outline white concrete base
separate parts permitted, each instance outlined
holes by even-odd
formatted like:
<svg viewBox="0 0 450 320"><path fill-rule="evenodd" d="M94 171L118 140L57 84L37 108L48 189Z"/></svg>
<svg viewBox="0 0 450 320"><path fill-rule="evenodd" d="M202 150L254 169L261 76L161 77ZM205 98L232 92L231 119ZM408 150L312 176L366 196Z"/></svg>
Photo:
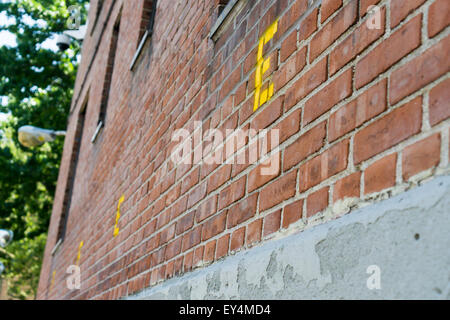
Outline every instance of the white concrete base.
<svg viewBox="0 0 450 320"><path fill-rule="evenodd" d="M355 211L338 219L281 239L275 240L226 258L211 265L145 290L127 299L450 299L450 176L444 176L387 200ZM372 288L377 286L377 271L379 271L380 289Z"/></svg>

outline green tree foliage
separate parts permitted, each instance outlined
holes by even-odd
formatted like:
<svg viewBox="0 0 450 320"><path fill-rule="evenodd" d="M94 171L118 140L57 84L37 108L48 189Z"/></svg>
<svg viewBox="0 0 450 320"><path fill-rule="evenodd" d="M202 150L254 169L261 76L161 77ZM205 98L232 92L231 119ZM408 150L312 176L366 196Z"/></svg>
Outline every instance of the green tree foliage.
<svg viewBox="0 0 450 320"><path fill-rule="evenodd" d="M0 125L0 228L13 230L15 235L13 243L4 250L0 250L0 259L5 265L6 269L2 277L9 280L9 295L14 298L23 299L33 297L36 293L47 232L63 146L63 138L40 147L28 149L20 145L17 138L17 129L24 125L28 125L59 130L65 130L72 96L80 47L74 40L70 49L63 53L44 48L41 43L67 29L68 7L72 5L80 5L82 9L82 17L86 17L85 5L88 0L16 0L10 1L0 0L0 11L8 16L12 22L0 27L0 31L7 30L16 36L17 46L0 46L0 96L8 97L0 107L0 112L10 114L10 119Z"/></svg>

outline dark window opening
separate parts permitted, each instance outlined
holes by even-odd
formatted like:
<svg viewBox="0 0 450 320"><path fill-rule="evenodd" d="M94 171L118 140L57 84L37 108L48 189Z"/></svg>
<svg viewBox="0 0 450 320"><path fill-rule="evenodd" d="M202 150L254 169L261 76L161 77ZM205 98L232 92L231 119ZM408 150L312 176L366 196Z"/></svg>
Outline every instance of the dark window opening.
<svg viewBox="0 0 450 320"><path fill-rule="evenodd" d="M142 40L146 32L148 33L147 36L151 36L153 32L153 28L156 9L157 0L144 0L144 5L141 20L140 30L139 35L139 39L141 39Z"/></svg>
<svg viewBox="0 0 450 320"><path fill-rule="evenodd" d="M58 231L58 235L57 239L60 241L64 240L71 204L73 191L76 175L78 165L79 155L81 148L81 144L83 135L85 119L86 110L88 102L86 102L79 114L76 127L75 135L69 167L69 171L68 178L66 185L65 193L63 203L62 214L60 219Z"/></svg>
<svg viewBox="0 0 450 320"><path fill-rule="evenodd" d="M218 16L222 13L224 9L230 1L231 0L215 0L218 1L217 8L218 12Z"/></svg>
<svg viewBox="0 0 450 320"><path fill-rule="evenodd" d="M234 9L239 2L239 0L215 0L215 7L214 7L217 17L216 21L211 30L209 36L215 43L221 35L233 22L232 16L233 17L232 13Z"/></svg>
<svg viewBox="0 0 450 320"><path fill-rule="evenodd" d="M101 130L105 125L107 109L111 90L112 75L113 75L115 61L116 57L118 40L119 36L120 26L120 22L121 12L119 15L114 25L113 30L111 37L107 62L105 76L102 93L99 117L97 128L91 140L92 143L94 143Z"/></svg>
<svg viewBox="0 0 450 320"><path fill-rule="evenodd" d="M138 59L141 53L147 46L147 40L152 39L154 27L155 18L157 7L157 0L144 0L144 5L142 13L141 22L139 32L139 40L137 49L135 55L134 55L130 66L130 70L132 70Z"/></svg>

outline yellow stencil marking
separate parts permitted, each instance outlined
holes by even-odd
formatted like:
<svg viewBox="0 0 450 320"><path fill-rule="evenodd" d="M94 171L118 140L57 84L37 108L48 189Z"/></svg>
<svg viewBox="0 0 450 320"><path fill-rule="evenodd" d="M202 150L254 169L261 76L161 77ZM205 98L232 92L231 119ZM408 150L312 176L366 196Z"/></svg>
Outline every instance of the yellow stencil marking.
<svg viewBox="0 0 450 320"><path fill-rule="evenodd" d="M118 235L119 231L118 223L120 218L120 206L122 202L123 204L125 197L124 199L124 195L122 195L122 196L119 200L118 204L116 217L114 229L114 233L113 234L115 238Z"/></svg>
<svg viewBox="0 0 450 320"><path fill-rule="evenodd" d="M56 271L55 269L52 273L52 277L50 287L50 291L51 291L54 285L55 279Z"/></svg>
<svg viewBox="0 0 450 320"><path fill-rule="evenodd" d="M264 60L263 55L263 49L264 45L272 39L274 35L277 31L278 19L273 23L272 23L260 38L258 46L257 59L257 63L255 75L255 98L253 111L256 111L259 107L270 99L273 95L274 90L273 83L270 84L269 87L261 92L263 74L270 68L270 57Z"/></svg>
<svg viewBox="0 0 450 320"><path fill-rule="evenodd" d="M75 265L76 264L78 267L79 263L79 262L81 258L81 250L84 244L84 243L82 240L79 245L77 257Z"/></svg>

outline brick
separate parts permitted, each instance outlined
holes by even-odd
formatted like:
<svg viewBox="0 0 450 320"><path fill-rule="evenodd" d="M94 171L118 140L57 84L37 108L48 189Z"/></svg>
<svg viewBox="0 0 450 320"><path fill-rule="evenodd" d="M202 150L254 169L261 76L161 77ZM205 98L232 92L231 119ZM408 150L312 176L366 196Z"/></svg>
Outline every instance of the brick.
<svg viewBox="0 0 450 320"><path fill-rule="evenodd" d="M352 174L341 179L337 181L334 187L333 196L333 202L336 202L345 198L350 198L354 197L359 198L360 196L360 188L361 172L356 172Z"/></svg>
<svg viewBox="0 0 450 320"><path fill-rule="evenodd" d="M178 183L177 185L170 189L170 190L167 195L166 200L166 206L169 206L179 198L180 194L181 187L181 183Z"/></svg>
<svg viewBox="0 0 450 320"><path fill-rule="evenodd" d="M279 230L280 229L281 217L281 209L267 215L264 219L263 236L266 237L271 234Z"/></svg>
<svg viewBox="0 0 450 320"><path fill-rule="evenodd" d="M252 96L247 97L247 99L244 103L239 109L239 124L241 125L253 114L254 100L254 94L250 95ZM249 87L249 91L254 91L254 84L253 87Z"/></svg>
<svg viewBox="0 0 450 320"><path fill-rule="evenodd" d="M391 36L376 47L357 64L355 74L355 84L357 88L359 88L371 81L381 73L388 69L402 58L420 45L421 39L421 15L418 15L393 34Z"/></svg>
<svg viewBox="0 0 450 320"><path fill-rule="evenodd" d="M276 152L268 159L264 161L251 171L248 176L248 192L251 192L262 186L268 182L272 180L280 174L281 168L281 152Z"/></svg>
<svg viewBox="0 0 450 320"><path fill-rule="evenodd" d="M179 275L182 271L183 267L184 256L181 256L175 260L174 266L174 270L173 274L175 275Z"/></svg>
<svg viewBox="0 0 450 320"><path fill-rule="evenodd" d="M186 214L177 221L176 228L176 234L178 235L184 232L189 229L193 226L194 222L195 211L192 211Z"/></svg>
<svg viewBox="0 0 450 320"><path fill-rule="evenodd" d="M193 251L189 251L191 252L186 253L184 257L183 264L183 270L184 272L188 272L192 270L193 258Z"/></svg>
<svg viewBox="0 0 450 320"><path fill-rule="evenodd" d="M386 9L383 7L381 10L381 28L369 29L368 24L365 22L360 25L357 29L344 40L330 53L329 66L330 74L333 75L345 65L355 58L359 54L362 52L370 45L378 39L384 34L385 30Z"/></svg>
<svg viewBox="0 0 450 320"><path fill-rule="evenodd" d="M439 164L440 160L440 155L441 141L440 134L438 133L427 138L417 142L407 147L403 150L402 157L402 161L403 179L407 180L411 177L425 170L435 167Z"/></svg>
<svg viewBox="0 0 450 320"><path fill-rule="evenodd" d="M238 250L243 247L245 239L245 227L242 227L233 232L231 237L230 246L230 251L234 251Z"/></svg>
<svg viewBox="0 0 450 320"><path fill-rule="evenodd" d="M199 247L195 248L194 252L193 265L195 267L200 266L203 260L204 250L204 246Z"/></svg>
<svg viewBox="0 0 450 320"><path fill-rule="evenodd" d="M169 262L166 267L166 271L165 278L168 279L172 278L174 274L174 267L175 261L173 260Z"/></svg>
<svg viewBox="0 0 450 320"><path fill-rule="evenodd" d="M229 164L225 164L221 167L209 177L208 182L208 194L217 189L221 186L227 181L228 181L231 175L231 170L232 166Z"/></svg>
<svg viewBox="0 0 450 320"><path fill-rule="evenodd" d="M249 224L247 228L247 239L246 241L247 245L251 245L261 240L262 225L263 219L259 219Z"/></svg>
<svg viewBox="0 0 450 320"><path fill-rule="evenodd" d="M248 81L244 81L239 87L236 91L236 92L234 96L234 105L237 106L239 105L245 100L246 96L247 85ZM232 109L232 104L227 104L229 105L224 105L222 112L222 120L226 119L231 113ZM231 96L228 100L230 100Z"/></svg>
<svg viewBox="0 0 450 320"><path fill-rule="evenodd" d="M288 29L305 13L308 7L308 5L307 1L295 1L290 10L287 11L282 17L280 21L279 32L280 34L284 34L286 31Z"/></svg>
<svg viewBox="0 0 450 320"><path fill-rule="evenodd" d="M286 200L295 195L295 191L297 171L295 170L279 178L267 186L263 188L260 195L259 206L259 211L264 211Z"/></svg>
<svg viewBox="0 0 450 320"><path fill-rule="evenodd" d="M325 180L346 169L348 162L348 157L349 141L346 139L336 144L329 149L302 165L299 170L299 191L303 192Z"/></svg>
<svg viewBox="0 0 450 320"><path fill-rule="evenodd" d="M200 222L207 218L215 213L216 213L218 196L216 195L215 195L210 197L197 208L196 213L196 222Z"/></svg>
<svg viewBox="0 0 450 320"><path fill-rule="evenodd" d="M307 49L305 46L289 58L281 67L275 74L273 78L274 84L274 90L278 90L285 86L287 82L291 80L300 72L301 72L306 64L306 59Z"/></svg>
<svg viewBox="0 0 450 320"><path fill-rule="evenodd" d="M248 220L253 217L256 213L256 209L258 196L258 193L256 193L251 196L242 200L236 204L231 207L228 211L228 217L227 228L229 229L234 227Z"/></svg>
<svg viewBox="0 0 450 320"><path fill-rule="evenodd" d="M435 125L446 119L450 118L450 79L446 79L437 85L430 91L429 100L429 116L431 125Z"/></svg>
<svg viewBox="0 0 450 320"><path fill-rule="evenodd" d="M200 170L198 166L194 171L193 171L187 176L183 178L181 190L181 194L183 194L197 184L199 180L199 172Z"/></svg>
<svg viewBox="0 0 450 320"><path fill-rule="evenodd" d="M411 13L425 2L425 0L410 0L406 1L400 0L391 0L391 28L392 28L396 27L399 23Z"/></svg>
<svg viewBox="0 0 450 320"><path fill-rule="evenodd" d="M300 130L301 115L301 111L300 109L296 109L289 115L277 125L273 128L279 130L279 134L280 144L287 140L289 138Z"/></svg>
<svg viewBox="0 0 450 320"><path fill-rule="evenodd" d="M211 242L206 243L204 253L204 257L203 259L205 263L208 263L214 261L216 246L216 240L209 241Z"/></svg>
<svg viewBox="0 0 450 320"><path fill-rule="evenodd" d="M315 35L311 41L310 46L310 61L313 61L327 48L337 39L352 25L356 22L357 17L358 1L352 0L330 21Z"/></svg>
<svg viewBox="0 0 450 320"><path fill-rule="evenodd" d="M283 228L287 228L292 224L296 222L302 218L303 206L303 200L299 200L295 202L286 206L283 211L283 221L282 226Z"/></svg>
<svg viewBox="0 0 450 320"><path fill-rule="evenodd" d="M269 126L280 117L282 113L284 100L284 96L280 96L274 100L267 106L263 105L258 108L263 110L255 117L251 123L251 128L258 130L263 129Z"/></svg>
<svg viewBox="0 0 450 320"><path fill-rule="evenodd" d="M217 260L227 255L228 253L230 237L230 234L226 234L219 239L217 240L216 251L216 260Z"/></svg>
<svg viewBox="0 0 450 320"><path fill-rule="evenodd" d="M167 247L165 251L165 260L170 260L181 252L181 247L182 239L183 238L179 237L167 245Z"/></svg>
<svg viewBox="0 0 450 320"><path fill-rule="evenodd" d="M308 94L326 80L327 76L327 64L326 57L320 61L308 71L289 88L286 94L285 99L285 106L286 110L288 110L295 105Z"/></svg>
<svg viewBox="0 0 450 320"><path fill-rule="evenodd" d="M445 0L437 0L429 6L428 15L428 33L429 37L433 37L440 32L450 24L450 5L449 1Z"/></svg>
<svg viewBox="0 0 450 320"><path fill-rule="evenodd" d="M219 199L219 210L220 210L234 202L235 202L243 197L245 193L246 181L246 177L244 176L227 187L220 192Z"/></svg>
<svg viewBox="0 0 450 320"><path fill-rule="evenodd" d="M169 241L174 238L175 234L175 223L172 223L171 225L166 228L161 232L160 239L160 243L165 243Z"/></svg>
<svg viewBox="0 0 450 320"><path fill-rule="evenodd" d="M288 170L305 159L310 155L318 151L324 144L324 140L326 136L326 122L322 122L302 135L293 143L286 148L284 153L283 170L286 171Z"/></svg>
<svg viewBox="0 0 450 320"><path fill-rule="evenodd" d="M340 101L348 97L352 94L352 69L350 68L322 89L307 101L304 108L303 125L307 125L308 124L329 110Z"/></svg>
<svg viewBox="0 0 450 320"><path fill-rule="evenodd" d="M364 173L364 193L368 194L381 191L387 188L393 187L395 185L396 177L396 169L397 155L398 154L394 153L383 158L377 161L367 168Z"/></svg>
<svg viewBox="0 0 450 320"><path fill-rule="evenodd" d="M411 136L420 132L422 123L422 98L419 97L396 109L383 117L377 120L357 133L354 139L354 159L356 165L386 150Z"/></svg>
<svg viewBox="0 0 450 320"><path fill-rule="evenodd" d="M450 71L450 60L447 53L450 51L450 37L447 37L426 51L425 53L410 61L392 73L391 77L390 92L390 101L393 104L412 93L420 89L424 86Z"/></svg>
<svg viewBox="0 0 450 320"><path fill-rule="evenodd" d="M202 233L202 241L203 241L207 240L216 235L224 231L226 222L226 212L223 212L208 220L203 224Z"/></svg>
<svg viewBox="0 0 450 320"><path fill-rule="evenodd" d="M198 203L200 201L205 198L207 191L207 186L206 181L195 187L191 192L190 192L187 205L188 209L192 207Z"/></svg>
<svg viewBox="0 0 450 320"><path fill-rule="evenodd" d="M182 251L184 252L197 245L201 242L202 234L202 226L197 226L197 227L188 232L183 236L182 245Z"/></svg>
<svg viewBox="0 0 450 320"><path fill-rule="evenodd" d="M328 207L329 191L329 187L325 187L311 194L307 197L307 201L306 205L307 209L307 216L308 218L324 210Z"/></svg>
<svg viewBox="0 0 450 320"><path fill-rule="evenodd" d="M367 14L369 7L377 4L382 0L361 0L360 9L360 17L362 17Z"/></svg>
<svg viewBox="0 0 450 320"><path fill-rule="evenodd" d="M329 141L333 141L363 124L377 115L386 110L387 106L387 81L383 80L373 86L346 105L340 108L329 117Z"/></svg>
<svg viewBox="0 0 450 320"><path fill-rule="evenodd" d="M299 31L299 41L305 40L309 38L317 29L318 11L318 9L314 9L300 24Z"/></svg>
<svg viewBox="0 0 450 320"><path fill-rule="evenodd" d="M321 23L322 23L326 20L335 12L342 6L342 0L323 0L321 6Z"/></svg>
<svg viewBox="0 0 450 320"><path fill-rule="evenodd" d="M283 62L294 52L296 51L297 47L297 31L295 28L282 43L281 45L280 54L280 61Z"/></svg>

